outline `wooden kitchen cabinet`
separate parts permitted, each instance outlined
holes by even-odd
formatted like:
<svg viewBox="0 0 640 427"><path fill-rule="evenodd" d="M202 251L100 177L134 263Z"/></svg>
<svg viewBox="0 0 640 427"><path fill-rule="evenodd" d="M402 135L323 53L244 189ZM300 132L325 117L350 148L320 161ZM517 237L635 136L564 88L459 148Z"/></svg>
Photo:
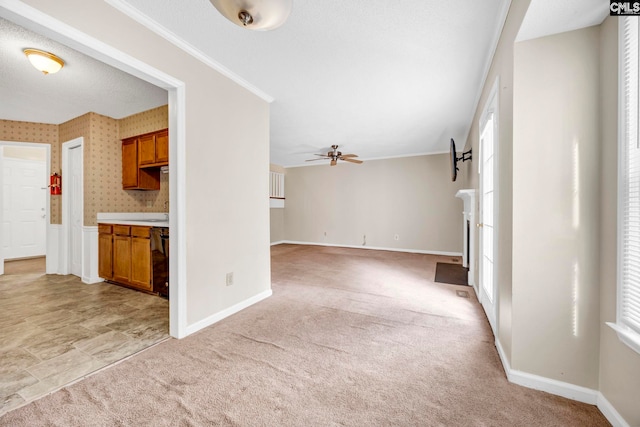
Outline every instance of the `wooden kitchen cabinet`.
<svg viewBox="0 0 640 427"><path fill-rule="evenodd" d="M169 158L169 142L168 129L164 130L165 131L159 132L156 136L156 161L163 164L168 166Z"/></svg>
<svg viewBox="0 0 640 427"><path fill-rule="evenodd" d="M150 227L109 224L99 224L99 276L112 282L141 290L150 292L152 288L152 276Z"/></svg>
<svg viewBox="0 0 640 427"><path fill-rule="evenodd" d="M131 239L127 232L127 235L117 234L113 234L113 280L117 282L129 283L131 275Z"/></svg>
<svg viewBox="0 0 640 427"><path fill-rule="evenodd" d="M134 137L133 139L124 140L122 143L122 183L124 189L136 187L138 184L137 152L137 141Z"/></svg>
<svg viewBox="0 0 640 427"><path fill-rule="evenodd" d="M139 151L138 147L140 143L139 136L122 140L122 181L123 189L128 190L160 190L160 172L159 168L140 168L138 164Z"/></svg>
<svg viewBox="0 0 640 427"><path fill-rule="evenodd" d="M143 168L167 166L168 164L168 129L139 136L138 151L138 167Z"/></svg>
<svg viewBox="0 0 640 427"><path fill-rule="evenodd" d="M113 243L112 226L105 224L99 224L98 229L99 229L98 246L98 256L99 260L98 265L98 276L110 281L113 277Z"/></svg>
<svg viewBox="0 0 640 427"><path fill-rule="evenodd" d="M144 290L151 291L152 286L151 277L151 256L150 233L149 227L132 227L131 234L131 274L130 281L132 285Z"/></svg>

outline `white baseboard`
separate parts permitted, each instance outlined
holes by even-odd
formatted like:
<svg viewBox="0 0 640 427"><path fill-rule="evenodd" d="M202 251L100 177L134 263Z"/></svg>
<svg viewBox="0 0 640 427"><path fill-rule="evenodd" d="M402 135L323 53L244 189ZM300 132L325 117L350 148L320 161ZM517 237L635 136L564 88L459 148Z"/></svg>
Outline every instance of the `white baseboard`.
<svg viewBox="0 0 640 427"><path fill-rule="evenodd" d="M597 407L607 419L614 427L631 427L618 412L604 396L601 392L598 392L597 401Z"/></svg>
<svg viewBox="0 0 640 427"><path fill-rule="evenodd" d="M495 343L497 349L505 371L508 381L528 388L544 391L549 393L585 403L596 405L598 392L595 390L556 380L540 376L517 370L511 368L503 349L497 337Z"/></svg>
<svg viewBox="0 0 640 427"><path fill-rule="evenodd" d="M601 392L591 389L516 370L511 369L510 365L499 340L496 339L495 344L509 382L529 388L544 391L556 395L589 404L596 405L601 412L610 423L615 427L630 427L630 426Z"/></svg>
<svg viewBox="0 0 640 427"><path fill-rule="evenodd" d="M196 332L215 323L246 308L263 300L271 296L273 290L269 289L258 294L210 316L186 327L186 336Z"/></svg>
<svg viewBox="0 0 640 427"><path fill-rule="evenodd" d="M377 250L410 253L414 253L449 256L462 256L462 252L431 251L433 250L406 249L398 248L391 248L367 246L348 245L336 244L310 242L294 241L285 240L273 243L271 245L280 244L285 244L308 245L319 246L334 247L349 248L360 249Z"/></svg>
<svg viewBox="0 0 640 427"><path fill-rule="evenodd" d="M280 241L272 242L271 245L272 246L286 243L286 241L282 240Z"/></svg>

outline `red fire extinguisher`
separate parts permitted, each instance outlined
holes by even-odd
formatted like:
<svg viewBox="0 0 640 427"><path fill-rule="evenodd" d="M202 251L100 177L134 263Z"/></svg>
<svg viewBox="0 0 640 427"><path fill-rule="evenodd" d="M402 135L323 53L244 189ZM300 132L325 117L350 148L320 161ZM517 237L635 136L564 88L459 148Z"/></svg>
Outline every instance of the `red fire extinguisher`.
<svg viewBox="0 0 640 427"><path fill-rule="evenodd" d="M50 176L50 194L53 195L61 195L61 176L57 173L55 173Z"/></svg>

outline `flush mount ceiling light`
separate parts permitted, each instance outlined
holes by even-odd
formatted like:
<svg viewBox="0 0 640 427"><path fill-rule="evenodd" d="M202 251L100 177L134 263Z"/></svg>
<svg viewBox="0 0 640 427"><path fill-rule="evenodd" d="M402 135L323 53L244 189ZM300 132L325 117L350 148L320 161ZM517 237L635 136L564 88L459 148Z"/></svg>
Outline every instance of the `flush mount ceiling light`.
<svg viewBox="0 0 640 427"><path fill-rule="evenodd" d="M44 74L52 74L58 72L64 65L64 61L55 55L51 53L36 49L25 49L24 52L33 66Z"/></svg>
<svg viewBox="0 0 640 427"><path fill-rule="evenodd" d="M286 21L291 11L292 5L292 0L209 0L213 5L222 15L235 24L249 29L261 31L271 30L279 27Z"/></svg>

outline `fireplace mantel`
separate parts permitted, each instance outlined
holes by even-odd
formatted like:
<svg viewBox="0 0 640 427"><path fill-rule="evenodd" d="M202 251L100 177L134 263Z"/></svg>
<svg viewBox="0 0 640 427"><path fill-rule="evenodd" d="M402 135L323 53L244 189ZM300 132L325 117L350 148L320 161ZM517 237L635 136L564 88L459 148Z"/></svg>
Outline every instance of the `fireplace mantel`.
<svg viewBox="0 0 640 427"><path fill-rule="evenodd" d="M463 200L463 220L462 224L463 230L463 266L468 268L468 283L475 288L475 283L474 279L475 275L475 254L475 238L476 234L475 230L476 190L474 189L463 189L456 192L456 197Z"/></svg>

